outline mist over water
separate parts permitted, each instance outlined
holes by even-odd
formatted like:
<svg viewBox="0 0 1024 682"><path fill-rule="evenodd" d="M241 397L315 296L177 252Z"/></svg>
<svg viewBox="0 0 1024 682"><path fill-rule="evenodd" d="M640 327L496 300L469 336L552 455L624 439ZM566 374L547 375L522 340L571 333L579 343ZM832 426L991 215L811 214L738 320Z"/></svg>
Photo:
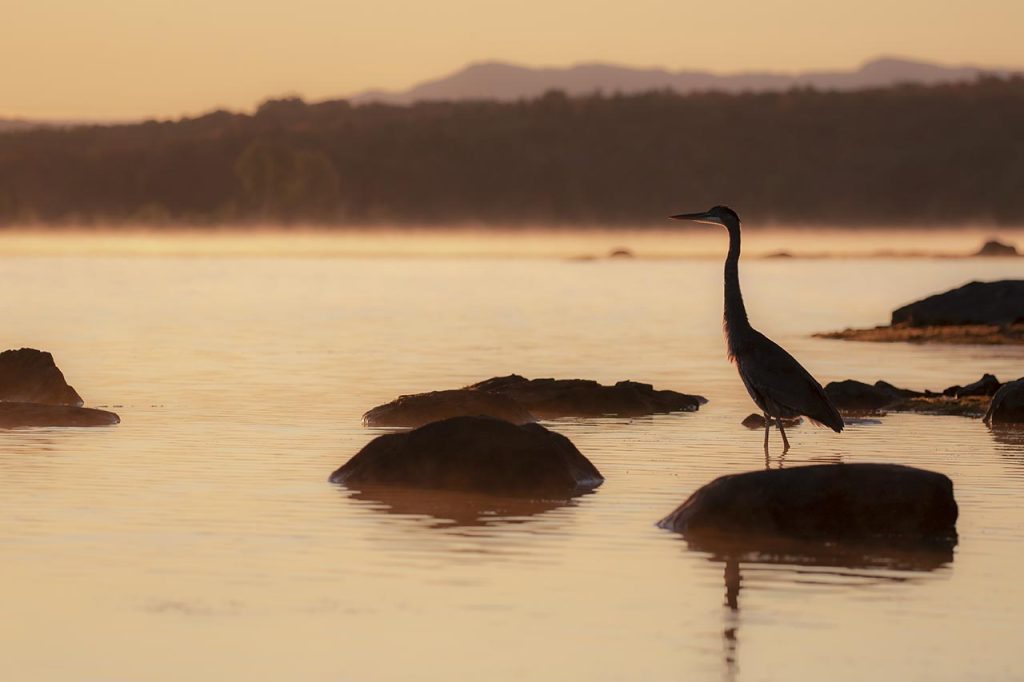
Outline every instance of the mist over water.
<svg viewBox="0 0 1024 682"><path fill-rule="evenodd" d="M0 234L0 266L11 285L0 291L4 346L48 349L87 405L112 407L123 419L115 428L18 430L0 433L0 572L4 679L54 680L252 679L357 680L548 679L637 680L830 678L1007 679L1016 674L1024 589L1017 577L1024 537L1024 439L965 418L901 414L853 423L840 435L806 424L787 431L794 448L775 467L827 462L896 462L941 471L953 479L960 510L959 543L951 556L899 558L876 553L730 559L695 547L653 524L716 475L762 468L761 434L738 425L754 408L725 355L721 331L723 233L707 232L526 235L436 239L407 233L388 238L288 233L172 237ZM564 419L544 423L570 438L607 478L595 492L570 500L495 501L437 494L355 492L326 483L327 476L379 432L360 426L361 413L400 394L458 386L507 373L645 382L709 398L699 412L637 419ZM901 387L941 389L991 372L1004 381L1024 374L1024 348L857 343L810 338L812 332L886 323L893 307L971 281L1022 277L1024 260L891 258L757 259L776 250L860 254L886 249L970 253L989 232L923 240L915 233L822 236L819 232L745 232L741 278L752 324L792 352L820 381L885 379ZM602 258L620 246L642 258Z"/></svg>

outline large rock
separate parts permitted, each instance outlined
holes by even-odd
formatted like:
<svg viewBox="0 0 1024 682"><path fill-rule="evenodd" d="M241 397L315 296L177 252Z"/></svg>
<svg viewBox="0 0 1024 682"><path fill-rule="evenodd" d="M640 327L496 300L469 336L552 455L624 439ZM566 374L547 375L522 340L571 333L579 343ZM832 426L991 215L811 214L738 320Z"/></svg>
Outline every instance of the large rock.
<svg viewBox="0 0 1024 682"><path fill-rule="evenodd" d="M0 401L79 406L83 405L83 400L75 390L67 384L62 373L57 367L50 353L28 348L0 352Z"/></svg>
<svg viewBox="0 0 1024 682"><path fill-rule="evenodd" d="M119 424L121 420L117 414L103 410L65 405L51 405L32 403L0 402L0 428L39 427L80 427L103 426Z"/></svg>
<svg viewBox="0 0 1024 682"><path fill-rule="evenodd" d="M604 386L593 380L545 378L530 380L518 375L496 377L467 387L468 389L508 396L516 400L537 417L547 419L572 416L588 417L607 416L622 416L629 417L683 411L695 411L707 400L700 396L684 394L669 390L656 390L649 384L627 381L621 381L612 386Z"/></svg>
<svg viewBox="0 0 1024 682"><path fill-rule="evenodd" d="M1024 319L1024 280L1004 280L993 282L972 282L961 287L914 302L892 312L891 325L903 324L915 327L955 325L1008 325Z"/></svg>
<svg viewBox="0 0 1024 682"><path fill-rule="evenodd" d="M1009 382L1003 385L995 394L984 417L986 423L995 425L1004 424L1019 424L1024 425L1024 377L1017 380Z"/></svg>
<svg viewBox="0 0 1024 682"><path fill-rule="evenodd" d="M500 420L483 417L456 417L429 424L407 432L382 435L374 439L344 465L331 474L330 481L351 487L378 484L476 491L497 494L568 494L597 487L604 480L594 465L582 455L568 439L537 424L516 425Z"/></svg>
<svg viewBox="0 0 1024 682"><path fill-rule="evenodd" d="M954 536L958 512L950 479L941 474L905 466L888 464L831 464L751 472L721 477L702 487L658 525L687 535L709 532L756 533L806 538L840 539L891 536L914 538Z"/></svg>
<svg viewBox="0 0 1024 682"><path fill-rule="evenodd" d="M386 426L415 428L433 422L457 416L486 416L504 420L516 424L523 424L536 421L535 417L517 401L504 395L465 389L457 389L402 396L392 402L376 407L363 414L363 423L367 426Z"/></svg>
<svg viewBox="0 0 1024 682"><path fill-rule="evenodd" d="M910 392L903 389L899 389L886 382L880 381L873 385L855 380L850 379L831 382L824 387L825 392L836 408L842 411L859 412L872 412L882 410L909 396Z"/></svg>

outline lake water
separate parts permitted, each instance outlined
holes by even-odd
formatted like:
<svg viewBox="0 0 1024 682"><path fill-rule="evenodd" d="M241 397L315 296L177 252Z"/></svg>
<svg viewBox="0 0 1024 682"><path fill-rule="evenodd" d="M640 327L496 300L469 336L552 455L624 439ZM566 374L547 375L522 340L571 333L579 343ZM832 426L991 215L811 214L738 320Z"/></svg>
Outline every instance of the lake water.
<svg viewBox="0 0 1024 682"><path fill-rule="evenodd" d="M730 565L653 525L698 487L719 475L764 467L760 433L738 425L754 408L724 353L720 327L721 263L715 258L568 261L541 245L512 257L356 257L318 246L275 257L237 236L218 238L218 248L143 249L77 251L59 237L3 241L0 346L48 349L87 404L117 410L123 423L111 428L17 430L0 433L0 680L239 680L569 680L1010 679L1023 677L1024 587L1018 576L1024 551L1024 433L990 431L977 419L899 414L852 424L841 435L807 425L792 429L785 467L822 462L899 462L937 470L952 477L961 511L954 555L929 566L843 561L773 563L752 558ZM708 397L700 412L638 419L558 420L544 424L568 436L607 478L597 491L570 501L499 502L439 494L374 497L326 483L329 474L380 431L361 427L361 413L402 393L447 388L514 372L524 375L636 380ZM810 338L815 331L884 323L897 305L973 280L1024 276L1024 259L747 259L740 271L752 323L791 351L822 382L850 378L937 390L993 371L1002 381L1024 375L1024 347L953 347L867 344ZM799 251L807 235L776 246Z"/></svg>

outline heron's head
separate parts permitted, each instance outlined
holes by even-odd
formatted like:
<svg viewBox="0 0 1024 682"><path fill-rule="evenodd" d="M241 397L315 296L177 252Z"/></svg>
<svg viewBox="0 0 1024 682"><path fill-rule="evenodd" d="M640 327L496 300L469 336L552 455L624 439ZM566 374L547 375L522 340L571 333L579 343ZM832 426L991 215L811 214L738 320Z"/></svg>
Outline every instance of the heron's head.
<svg viewBox="0 0 1024 682"><path fill-rule="evenodd" d="M706 224L720 225L729 228L738 228L740 224L740 219L736 212L726 206L718 205L705 212L681 214L670 216L672 219L681 220L686 220Z"/></svg>

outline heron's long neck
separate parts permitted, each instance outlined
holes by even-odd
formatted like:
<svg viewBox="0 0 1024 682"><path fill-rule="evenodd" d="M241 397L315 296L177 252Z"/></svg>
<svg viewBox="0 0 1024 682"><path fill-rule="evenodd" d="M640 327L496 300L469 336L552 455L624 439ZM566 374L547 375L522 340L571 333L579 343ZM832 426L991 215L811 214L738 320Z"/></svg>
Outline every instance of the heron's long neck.
<svg viewBox="0 0 1024 682"><path fill-rule="evenodd" d="M740 336L743 331L750 328L740 288L738 272L738 265L740 254L740 230L738 225L735 227L729 226L730 243L728 255L725 262L724 281L724 326L729 344L730 352L734 351Z"/></svg>

